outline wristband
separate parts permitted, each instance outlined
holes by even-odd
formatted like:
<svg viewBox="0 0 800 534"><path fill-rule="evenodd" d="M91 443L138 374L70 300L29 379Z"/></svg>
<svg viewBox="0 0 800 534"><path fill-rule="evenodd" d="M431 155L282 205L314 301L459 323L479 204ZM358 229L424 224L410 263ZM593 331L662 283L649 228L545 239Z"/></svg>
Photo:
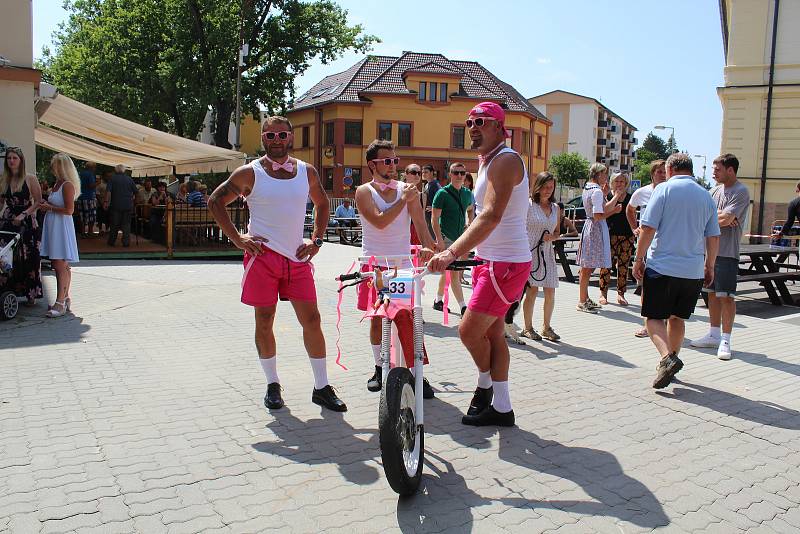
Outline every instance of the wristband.
<svg viewBox="0 0 800 534"><path fill-rule="evenodd" d="M458 256L451 248L447 248L445 252L448 252L453 256L454 260L458 258Z"/></svg>

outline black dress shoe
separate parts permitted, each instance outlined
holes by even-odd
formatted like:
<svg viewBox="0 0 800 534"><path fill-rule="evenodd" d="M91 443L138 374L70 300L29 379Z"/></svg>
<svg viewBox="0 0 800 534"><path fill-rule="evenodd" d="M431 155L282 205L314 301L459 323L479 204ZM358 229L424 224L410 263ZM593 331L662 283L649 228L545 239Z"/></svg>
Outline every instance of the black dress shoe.
<svg viewBox="0 0 800 534"><path fill-rule="evenodd" d="M426 378L423 378L423 399L431 399L435 397L435 392Z"/></svg>
<svg viewBox="0 0 800 534"><path fill-rule="evenodd" d="M324 407L336 412L347 412L347 405L340 399L338 397L331 386L327 385L321 389L314 389L312 395L312 401L313 403Z"/></svg>
<svg viewBox="0 0 800 534"><path fill-rule="evenodd" d="M433 309L437 311L443 312L444 310L444 305L443 301L435 301L433 305ZM447 314L451 313L451 312L448 306L447 310Z"/></svg>
<svg viewBox="0 0 800 534"><path fill-rule="evenodd" d="M375 366L375 371L372 377L368 380L367 385L367 389L371 392L376 392L381 390L382 386L382 366Z"/></svg>
<svg viewBox="0 0 800 534"><path fill-rule="evenodd" d="M466 305L465 305L461 307L461 317L463 317L468 309Z"/></svg>
<svg viewBox="0 0 800 534"><path fill-rule="evenodd" d="M281 395L281 387L278 382L268 384L267 392L264 398L264 404L266 408L271 409L279 409L284 406L284 402Z"/></svg>
<svg viewBox="0 0 800 534"><path fill-rule="evenodd" d="M476 415L466 415L462 417L462 424L473 426L495 426L512 427L515 423L515 418L513 410L505 413L497 412L491 405Z"/></svg>
<svg viewBox="0 0 800 534"><path fill-rule="evenodd" d="M488 388L477 387L475 391L469 407L467 413L468 416L472 416L477 415L490 405L493 397L493 387L491 386Z"/></svg>

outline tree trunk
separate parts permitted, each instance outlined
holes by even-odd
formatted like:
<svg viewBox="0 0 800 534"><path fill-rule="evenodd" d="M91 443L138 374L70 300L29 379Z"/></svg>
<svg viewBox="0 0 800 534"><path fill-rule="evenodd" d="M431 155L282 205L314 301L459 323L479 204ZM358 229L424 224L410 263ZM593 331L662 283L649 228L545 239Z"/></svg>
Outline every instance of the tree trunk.
<svg viewBox="0 0 800 534"><path fill-rule="evenodd" d="M233 107L230 102L218 98L214 108L215 124L214 145L225 148L232 148L228 138Z"/></svg>

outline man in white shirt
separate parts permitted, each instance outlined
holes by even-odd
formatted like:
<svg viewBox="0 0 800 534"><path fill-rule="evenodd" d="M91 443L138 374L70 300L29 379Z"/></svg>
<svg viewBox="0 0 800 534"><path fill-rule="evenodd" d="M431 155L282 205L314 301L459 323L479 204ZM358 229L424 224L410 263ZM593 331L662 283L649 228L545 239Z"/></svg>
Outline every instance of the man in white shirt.
<svg viewBox="0 0 800 534"><path fill-rule="evenodd" d="M637 219L637 207L639 210L639 216L643 215L646 207L656 187L667 180L665 165L665 160L655 160L650 163L650 168L651 184L636 190L632 195L626 210L626 216L637 240L641 232L641 228ZM644 338L648 337L646 326L644 326L634 333L635 337ZM634 293L641 296L641 287L640 283Z"/></svg>

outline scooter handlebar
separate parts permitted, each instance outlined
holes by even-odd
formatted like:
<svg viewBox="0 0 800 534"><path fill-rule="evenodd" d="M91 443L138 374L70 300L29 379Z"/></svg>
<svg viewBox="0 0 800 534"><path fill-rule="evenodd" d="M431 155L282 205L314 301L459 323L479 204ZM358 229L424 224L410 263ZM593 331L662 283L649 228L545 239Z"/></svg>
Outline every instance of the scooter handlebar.
<svg viewBox="0 0 800 534"><path fill-rule="evenodd" d="M460 270L464 270L468 268L483 264L483 260L456 260L448 265L447 270L452 270L456 271Z"/></svg>
<svg viewBox="0 0 800 534"><path fill-rule="evenodd" d="M343 274L336 277L336 280L342 282L353 280L359 280L363 277L361 272L353 272L355 273L347 274Z"/></svg>

